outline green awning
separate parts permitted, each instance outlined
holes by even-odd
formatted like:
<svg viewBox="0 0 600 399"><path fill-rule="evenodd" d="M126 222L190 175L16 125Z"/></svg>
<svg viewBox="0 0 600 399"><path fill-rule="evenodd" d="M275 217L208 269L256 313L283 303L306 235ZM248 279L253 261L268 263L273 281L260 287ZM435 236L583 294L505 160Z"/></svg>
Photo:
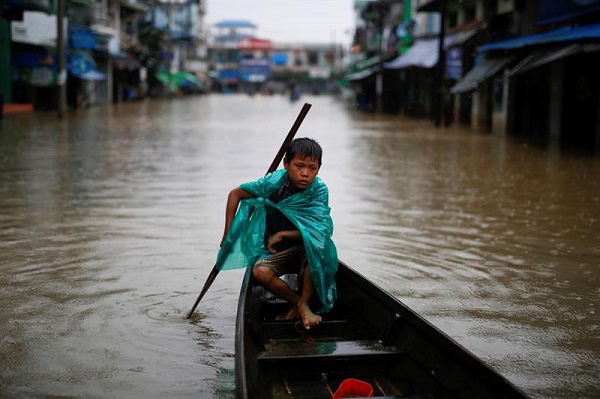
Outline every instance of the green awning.
<svg viewBox="0 0 600 399"><path fill-rule="evenodd" d="M166 86L168 86L171 90L175 90L179 88L185 87L190 88L196 87L197 88L202 88L205 84L192 73L188 72L180 72L172 73L165 71L161 71L163 72L159 72L155 75L157 79Z"/></svg>
<svg viewBox="0 0 600 399"><path fill-rule="evenodd" d="M352 71L353 72L359 72L377 65L380 63L380 57L378 56L374 56L372 57L367 59L359 62L355 65Z"/></svg>

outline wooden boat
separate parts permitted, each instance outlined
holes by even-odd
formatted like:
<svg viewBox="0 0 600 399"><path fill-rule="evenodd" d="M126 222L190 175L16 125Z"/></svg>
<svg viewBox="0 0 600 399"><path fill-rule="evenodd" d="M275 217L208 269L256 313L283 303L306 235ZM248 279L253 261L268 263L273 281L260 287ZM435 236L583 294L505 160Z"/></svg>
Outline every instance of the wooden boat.
<svg viewBox="0 0 600 399"><path fill-rule="evenodd" d="M250 268L246 272L241 290L237 313L235 351L236 397L253 399L264 398L331 398L345 379L357 379L372 385L374 398L443 398L504 399L527 398L525 394L453 340L402 303L340 261L337 277L338 297L333 310L324 316L322 324L310 329L310 338L299 321L275 321L274 316L287 310L287 303L274 297L252 281Z"/></svg>

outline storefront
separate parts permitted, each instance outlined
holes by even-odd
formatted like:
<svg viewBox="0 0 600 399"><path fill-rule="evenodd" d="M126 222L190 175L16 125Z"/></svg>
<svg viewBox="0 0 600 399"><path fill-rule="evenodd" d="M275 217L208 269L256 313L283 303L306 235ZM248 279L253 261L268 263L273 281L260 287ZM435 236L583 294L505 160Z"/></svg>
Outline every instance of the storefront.
<svg viewBox="0 0 600 399"><path fill-rule="evenodd" d="M55 109L57 105L58 87L58 77L57 60L55 52L56 39L57 35L56 28L56 16L37 11L24 11L22 21L11 21L11 60L10 68L12 73L8 75L11 79L10 101L17 103L31 103L36 110L44 110ZM67 19L63 22L67 27Z"/></svg>

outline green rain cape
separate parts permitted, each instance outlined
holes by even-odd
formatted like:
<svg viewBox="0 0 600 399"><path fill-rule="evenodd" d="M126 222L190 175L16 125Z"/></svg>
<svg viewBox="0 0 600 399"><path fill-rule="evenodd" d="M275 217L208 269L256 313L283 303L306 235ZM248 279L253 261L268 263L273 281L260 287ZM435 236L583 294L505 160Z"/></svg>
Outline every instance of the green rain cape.
<svg viewBox="0 0 600 399"><path fill-rule="evenodd" d="M301 234L314 287L323 306L318 313L329 312L336 298L335 276L338 265L337 250L331 238L333 231L333 225L328 204L328 187L318 176L309 187L276 203L267 198L278 190L287 175L287 171L282 168L254 182L245 183L240 186L243 190L253 195L253 198L241 200L238 210L217 256L216 267L220 270L229 270L252 266L260 255L268 252L264 244L264 237L266 226L266 207L270 206L279 210L295 225Z"/></svg>

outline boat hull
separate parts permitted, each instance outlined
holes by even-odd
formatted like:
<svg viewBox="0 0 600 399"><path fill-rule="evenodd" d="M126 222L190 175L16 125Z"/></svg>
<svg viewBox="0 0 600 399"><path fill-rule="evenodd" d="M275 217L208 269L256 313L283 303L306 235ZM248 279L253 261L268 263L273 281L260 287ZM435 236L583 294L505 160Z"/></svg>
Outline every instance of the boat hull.
<svg viewBox="0 0 600 399"><path fill-rule="evenodd" d="M299 321L276 321L275 316L286 310L288 304L274 297L252 281L250 270L246 272L240 293L236 326L235 366L236 370L236 398L331 398L345 379L358 379L373 386L374 397L485 399L499 399L528 398L525 394L472 354L415 312L342 262L340 262L337 276L338 298L331 312L323 316L323 323L306 332Z"/></svg>

